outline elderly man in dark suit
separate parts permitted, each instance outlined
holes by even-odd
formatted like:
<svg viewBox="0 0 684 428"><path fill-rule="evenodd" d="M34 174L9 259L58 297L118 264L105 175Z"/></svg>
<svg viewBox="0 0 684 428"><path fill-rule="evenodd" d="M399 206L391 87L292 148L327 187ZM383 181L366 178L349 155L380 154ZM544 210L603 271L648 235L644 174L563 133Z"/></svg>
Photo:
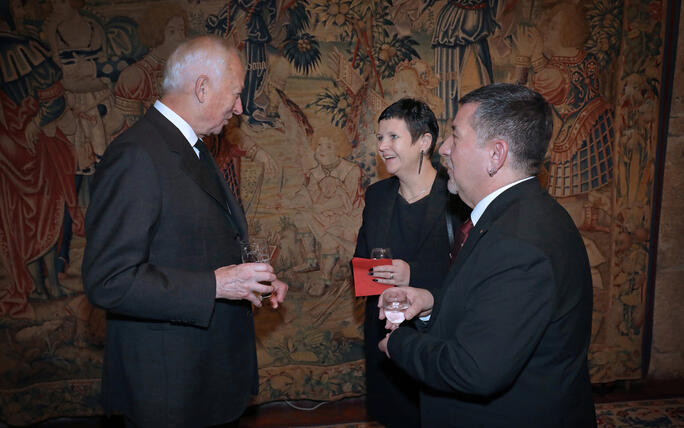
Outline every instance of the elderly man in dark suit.
<svg viewBox="0 0 684 428"><path fill-rule="evenodd" d="M587 363L587 353L591 331L592 285L587 255L580 235L566 211L543 190L535 177L545 155L552 132L551 110L542 96L522 86L496 83L476 90L460 99L460 108L452 124L453 132L439 150L447 160L449 176L448 187L473 209L471 216L474 227L457 255L440 291L434 296L425 289L407 287L387 290L401 290L407 294L411 305L404 315L408 318L419 316L426 322L422 331L387 324L393 331L378 345L397 365L421 382L421 424L426 427L594 427L596 423Z"/></svg>
<svg viewBox="0 0 684 428"><path fill-rule="evenodd" d="M122 412L130 426L169 427L197 427L228 423L236 424L258 384L252 305L261 307L260 293L274 292L269 303L276 309L286 295L287 285L276 278L270 265L261 263L241 263L240 241L248 239L245 216L200 139L205 135L218 133L232 115L243 113L240 97L245 72L236 50L225 46L221 40L203 36L180 45L168 60L164 75L162 96L140 121L114 141L108 148L98 168L86 221L87 244L83 264L85 293L93 304L107 310L107 338L103 379L104 406L108 412Z"/></svg>

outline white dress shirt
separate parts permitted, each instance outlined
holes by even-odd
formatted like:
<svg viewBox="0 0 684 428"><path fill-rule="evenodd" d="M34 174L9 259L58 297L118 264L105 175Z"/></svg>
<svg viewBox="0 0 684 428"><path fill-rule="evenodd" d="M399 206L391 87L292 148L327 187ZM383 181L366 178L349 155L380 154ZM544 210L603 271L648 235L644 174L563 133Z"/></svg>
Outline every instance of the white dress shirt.
<svg viewBox="0 0 684 428"><path fill-rule="evenodd" d="M156 100L153 106L179 130L185 137L199 158L199 150L193 146L197 142L198 138L196 134L192 128L185 120L159 100Z"/></svg>

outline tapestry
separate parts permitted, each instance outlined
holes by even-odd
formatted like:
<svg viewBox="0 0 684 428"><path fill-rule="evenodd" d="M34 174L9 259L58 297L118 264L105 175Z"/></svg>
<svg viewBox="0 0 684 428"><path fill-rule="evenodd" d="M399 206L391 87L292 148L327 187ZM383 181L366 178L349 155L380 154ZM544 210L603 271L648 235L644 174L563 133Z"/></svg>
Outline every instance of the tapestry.
<svg viewBox="0 0 684 428"><path fill-rule="evenodd" d="M206 143L247 214L251 236L266 238L276 249L272 262L278 276L291 286L286 302L278 310L258 309L255 314L261 391L253 403L290 399L331 400L364 394L363 300L354 297L349 262L354 251L367 185L388 175L376 155L375 129L380 111L403 96L424 99L439 117L441 138L448 134L461 95L490 82L517 82L538 90L553 106L555 131L540 178L551 194L567 209L581 231L589 254L594 286L594 313L589 360L593 383L641 377L641 355L659 106L666 3L661 0L182 0L178 1L86 0L11 0L2 3L0 58L0 256L0 420L21 425L51 417L98 414L105 320L103 311L91 306L83 294L80 270L85 239L83 229L92 175L108 144L141 116L160 95L160 82L166 58L183 39L210 32L238 47L246 70L242 100L245 111Z"/></svg>

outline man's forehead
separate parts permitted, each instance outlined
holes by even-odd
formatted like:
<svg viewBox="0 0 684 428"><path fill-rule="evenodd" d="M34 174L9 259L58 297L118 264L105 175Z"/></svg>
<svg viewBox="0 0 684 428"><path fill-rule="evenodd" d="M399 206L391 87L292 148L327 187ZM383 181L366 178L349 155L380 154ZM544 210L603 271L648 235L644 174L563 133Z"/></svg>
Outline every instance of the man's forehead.
<svg viewBox="0 0 684 428"><path fill-rule="evenodd" d="M462 131L465 126L470 126L470 119L476 111L478 105L474 103L468 103L460 106L460 107L452 123L452 128L455 132L457 130L460 124Z"/></svg>

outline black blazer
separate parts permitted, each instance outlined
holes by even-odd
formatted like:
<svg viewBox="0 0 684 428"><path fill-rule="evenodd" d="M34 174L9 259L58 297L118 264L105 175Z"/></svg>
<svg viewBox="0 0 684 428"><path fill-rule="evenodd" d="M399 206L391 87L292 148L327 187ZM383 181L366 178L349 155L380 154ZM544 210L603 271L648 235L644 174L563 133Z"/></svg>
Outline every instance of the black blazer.
<svg viewBox="0 0 684 428"><path fill-rule="evenodd" d="M377 296L367 298L364 324L366 375L366 406L369 416L387 426L417 426L419 422L418 395L419 385L399 369L378 349L377 344L386 335L385 322L378 319ZM416 286L428 288L434 291L440 286L448 270L450 244L447 221L451 223L452 234L457 235L459 222L455 214L446 216L452 198L446 187L446 175L442 169L438 174L433 184L420 230L419 238L403 253L411 255L404 259L410 266L410 283ZM391 247L391 224L398 198L399 181L395 176L373 184L366 191L362 225L358 235L355 256L368 258L373 247Z"/></svg>
<svg viewBox="0 0 684 428"><path fill-rule="evenodd" d="M486 427L592 427L596 425L587 362L592 312L592 284L587 254L580 235L566 211L542 189L535 178L510 188L497 197L485 211L457 256L440 292L435 294L435 305L425 333L401 327L390 336L388 347L391 359L424 385L421 394L421 421L423 426Z"/></svg>
<svg viewBox="0 0 684 428"><path fill-rule="evenodd" d="M256 392L258 378L252 313L249 302L215 300L215 268L241 262L239 240L247 238L247 226L243 212L225 184L213 191L206 189L199 159L180 131L153 107L145 116L109 146L96 172L86 219L87 242L83 263L83 277L86 294L94 305L107 310L107 336L102 389L105 409L109 412L121 412L141 426L199 426L223 423L238 418L246 407L250 394Z"/></svg>
<svg viewBox="0 0 684 428"><path fill-rule="evenodd" d="M450 245L447 230L447 218L452 222L452 229L454 234L458 234L459 221L458 214L452 206L454 203L446 187L446 178L443 171L439 171L432 188L429 204L423 223L421 238L414 245L414 258L405 261L410 265L410 282L412 286L430 289L435 289L440 286L448 270ZM398 197L399 181L395 176L375 183L366 189L362 225L358 233L355 257L369 258L372 247L390 247L389 231L396 201ZM446 209L451 210L451 215L447 217Z"/></svg>

